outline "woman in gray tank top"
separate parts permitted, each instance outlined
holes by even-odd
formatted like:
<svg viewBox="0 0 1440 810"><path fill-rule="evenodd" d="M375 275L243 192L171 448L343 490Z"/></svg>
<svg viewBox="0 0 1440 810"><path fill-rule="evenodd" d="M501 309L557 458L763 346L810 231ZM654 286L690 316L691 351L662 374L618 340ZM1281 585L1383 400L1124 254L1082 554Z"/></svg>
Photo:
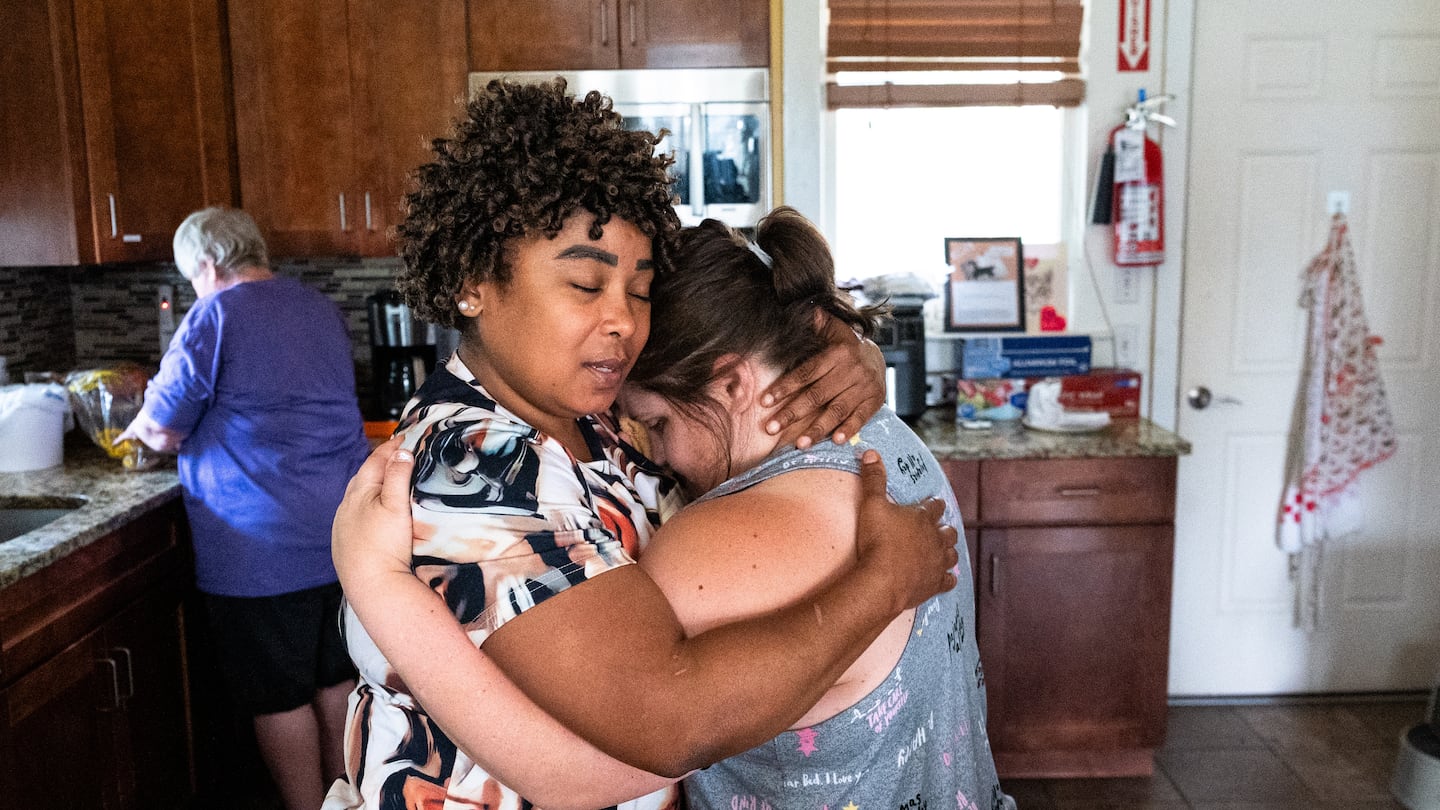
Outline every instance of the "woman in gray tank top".
<svg viewBox="0 0 1440 810"><path fill-rule="evenodd" d="M905 504L936 496L946 499L946 521L961 529L961 514L937 461L909 427L888 410L881 410L846 447L827 442L802 450L784 445L764 429L774 410L759 400L769 382L814 355L825 343L822 327L832 318L870 335L878 308L858 308L835 286L832 257L819 231L793 209L779 208L759 223L756 246L715 220L681 233L674 244L675 273L655 280L651 338L629 378L621 405L643 428L647 455L671 469L696 501L670 521L689 523L677 542L656 541L640 561L662 589L689 634L786 607L835 579L853 562L859 451L873 449L884 459L892 499ZM1004 810L1015 805L999 786L985 730L984 678L975 641L971 578L962 552L955 588L898 617L797 725L766 743L690 775L684 784L690 810L781 810L788 808L939 810Z"/></svg>

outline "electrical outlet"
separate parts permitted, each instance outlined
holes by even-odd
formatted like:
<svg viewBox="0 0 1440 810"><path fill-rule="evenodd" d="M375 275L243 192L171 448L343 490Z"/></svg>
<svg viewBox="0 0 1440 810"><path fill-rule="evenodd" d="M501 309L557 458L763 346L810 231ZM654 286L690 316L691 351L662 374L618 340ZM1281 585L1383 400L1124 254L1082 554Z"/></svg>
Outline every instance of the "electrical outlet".
<svg viewBox="0 0 1440 810"><path fill-rule="evenodd" d="M1136 266L1130 266L1116 265L1114 300L1118 304L1137 304L1140 298L1141 268Z"/></svg>
<svg viewBox="0 0 1440 810"><path fill-rule="evenodd" d="M162 354L167 350L176 328L174 313L174 287L169 284L162 284L158 286L156 300L160 346Z"/></svg>
<svg viewBox="0 0 1440 810"><path fill-rule="evenodd" d="M1139 327L1134 324L1119 324L1114 327L1115 360L1116 366L1133 369L1138 368L1140 362Z"/></svg>

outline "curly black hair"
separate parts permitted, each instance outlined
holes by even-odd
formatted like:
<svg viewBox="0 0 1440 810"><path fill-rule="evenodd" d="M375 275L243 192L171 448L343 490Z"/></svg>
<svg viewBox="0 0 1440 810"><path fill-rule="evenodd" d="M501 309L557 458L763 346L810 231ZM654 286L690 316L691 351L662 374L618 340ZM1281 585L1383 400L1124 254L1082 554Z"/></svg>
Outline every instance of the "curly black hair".
<svg viewBox="0 0 1440 810"><path fill-rule="evenodd" d="M669 270L665 237L680 228L671 197L668 169L673 159L656 153L657 134L626 130L610 99L593 90L582 99L567 93L565 81L559 78L535 85L495 79L469 102L450 136L432 141L436 159L416 170L417 189L406 196L406 217L396 230L403 264L395 287L421 319L453 328L463 326L453 303L465 284L475 281L509 282L512 271L504 251L514 239L540 234L553 238L573 214L583 210L595 216L589 237L599 239L604 225L615 217L630 222L653 241L657 271Z"/></svg>

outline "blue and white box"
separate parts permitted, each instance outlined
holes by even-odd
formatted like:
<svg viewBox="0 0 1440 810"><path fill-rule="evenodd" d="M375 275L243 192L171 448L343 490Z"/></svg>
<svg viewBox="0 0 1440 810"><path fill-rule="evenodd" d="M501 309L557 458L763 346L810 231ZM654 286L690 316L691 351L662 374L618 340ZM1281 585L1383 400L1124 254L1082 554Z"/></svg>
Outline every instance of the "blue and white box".
<svg viewBox="0 0 1440 810"><path fill-rule="evenodd" d="M1009 378L1029 378L1083 374L1089 373L1091 366L1091 338L1087 335L1025 335L966 337L960 339L960 379Z"/></svg>

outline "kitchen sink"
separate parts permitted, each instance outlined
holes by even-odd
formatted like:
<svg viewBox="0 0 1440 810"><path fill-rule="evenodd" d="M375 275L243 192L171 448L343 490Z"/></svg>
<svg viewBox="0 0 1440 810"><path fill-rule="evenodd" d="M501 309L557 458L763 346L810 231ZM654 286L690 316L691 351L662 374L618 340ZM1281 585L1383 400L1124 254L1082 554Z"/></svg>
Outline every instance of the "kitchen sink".
<svg viewBox="0 0 1440 810"><path fill-rule="evenodd" d="M56 496L52 497L40 496L28 497L0 496L0 542L8 541L45 525L68 514L86 503L86 498Z"/></svg>

